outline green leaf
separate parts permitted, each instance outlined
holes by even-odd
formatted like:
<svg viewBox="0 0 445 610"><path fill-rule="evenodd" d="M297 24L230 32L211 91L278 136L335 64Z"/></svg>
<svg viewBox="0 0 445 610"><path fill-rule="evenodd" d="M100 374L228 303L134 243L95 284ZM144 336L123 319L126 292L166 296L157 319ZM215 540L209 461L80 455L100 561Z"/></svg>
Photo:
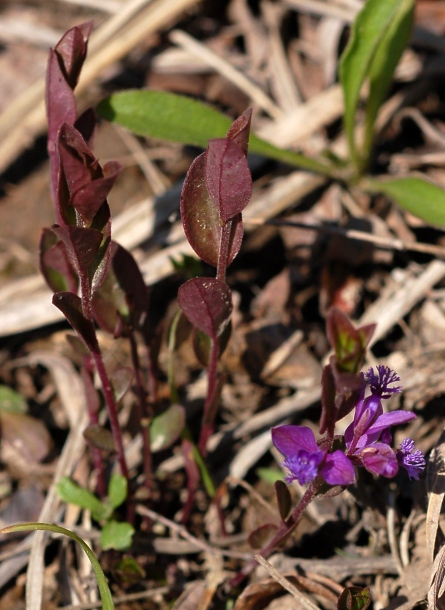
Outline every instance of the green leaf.
<svg viewBox="0 0 445 610"><path fill-rule="evenodd" d="M127 497L128 490L127 485L127 480L124 476L117 474L113 474L110 479L108 490L108 498L110 506L114 509L121 505Z"/></svg>
<svg viewBox="0 0 445 610"><path fill-rule="evenodd" d="M224 138L232 122L229 118L207 105L187 97L168 92L152 90L132 90L114 94L100 103L97 108L99 114L107 120L120 124L138 135L162 139L206 148L209 139ZM249 152L258 154L325 175L330 175L333 169L326 164L297 153L279 148L251 134L249 142Z"/></svg>
<svg viewBox="0 0 445 610"><path fill-rule="evenodd" d="M372 128L376 113L384 97L401 54L408 40L410 29L410 22L413 0L367 0L354 22L349 41L340 62L339 73L345 101L344 125L350 151L351 159L360 170L360 162L354 132L361 88L367 78L371 79L370 97L368 106L369 118ZM387 56L390 51L394 56Z"/></svg>
<svg viewBox="0 0 445 610"><path fill-rule="evenodd" d="M399 206L431 224L441 226L445 226L445 191L438 186L419 177L405 177L407 178L385 179L366 179L363 183L364 188L369 191L383 193L395 200Z"/></svg>
<svg viewBox="0 0 445 610"><path fill-rule="evenodd" d="M5 385L0 385L0 411L23 414L27 413L28 408L26 400L17 392Z"/></svg>
<svg viewBox="0 0 445 610"><path fill-rule="evenodd" d="M112 549L121 550L127 550L131 545L133 536L135 531L132 525L126 522L109 521L102 529L100 539L101 548L104 550Z"/></svg>
<svg viewBox="0 0 445 610"><path fill-rule="evenodd" d="M414 19L415 0L401 0L397 12L381 40L377 50L373 57L369 75L370 81L370 88L366 108L366 123L363 156L368 159L372 148L375 123L379 109L384 100L391 83L395 69L402 55L410 40Z"/></svg>
<svg viewBox="0 0 445 610"><path fill-rule="evenodd" d="M150 440L150 444L152 452L158 452L172 445L179 437L183 430L185 422L185 411L183 407L177 404L173 404L165 411L159 415L153 418L149 428Z"/></svg>
<svg viewBox="0 0 445 610"><path fill-rule="evenodd" d="M56 489L61 499L66 502L91 511L93 518L99 521L108 519L111 515L112 510L110 506L102 502L93 494L73 481L68 477L63 476L56 485Z"/></svg>
<svg viewBox="0 0 445 610"><path fill-rule="evenodd" d="M256 474L260 479L273 485L275 484L277 480L283 480L283 473L281 469L275 468L263 468L265 467L256 469Z"/></svg>
<svg viewBox="0 0 445 610"><path fill-rule="evenodd" d="M6 527L0 531L1 534L11 533L25 531L45 530L64 535L75 541L80 545L87 555L92 565L96 578L102 603L102 610L114 610L114 605L109 587L102 569L96 557L87 544L76 534L62 527L51 524L30 522L32 523L22 523Z"/></svg>

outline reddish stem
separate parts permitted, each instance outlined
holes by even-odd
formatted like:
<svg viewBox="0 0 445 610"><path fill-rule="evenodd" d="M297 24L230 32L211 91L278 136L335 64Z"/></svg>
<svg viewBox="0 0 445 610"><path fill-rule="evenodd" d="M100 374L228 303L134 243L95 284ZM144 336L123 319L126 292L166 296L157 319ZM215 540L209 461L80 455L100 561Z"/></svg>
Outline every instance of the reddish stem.
<svg viewBox="0 0 445 610"><path fill-rule="evenodd" d="M315 480L308 488L294 509L291 515L286 522L282 522L277 532L270 542L261 549L259 553L266 558L274 551L278 544L292 532L300 522L303 515L304 511L317 494L321 483ZM257 565L256 559L252 559L249 563L240 570L228 583L228 587L231 588L238 586L254 569Z"/></svg>
<svg viewBox="0 0 445 610"><path fill-rule="evenodd" d="M217 380L217 369L219 360L220 346L219 337L212 339L212 344L209 362L207 372L208 380L206 401L204 407L203 420L198 447L200 452L203 457L206 453L206 447L207 441L213 431L215 414L214 403L216 397L216 393L218 385Z"/></svg>

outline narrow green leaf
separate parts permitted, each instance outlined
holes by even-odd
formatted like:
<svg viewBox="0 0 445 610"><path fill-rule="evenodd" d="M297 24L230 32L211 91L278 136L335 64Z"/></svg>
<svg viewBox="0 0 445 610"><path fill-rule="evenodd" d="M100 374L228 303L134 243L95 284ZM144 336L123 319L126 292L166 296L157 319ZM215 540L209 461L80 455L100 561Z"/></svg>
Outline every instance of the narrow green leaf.
<svg viewBox="0 0 445 610"><path fill-rule="evenodd" d="M148 90L132 90L114 94L101 102L97 108L99 114L107 120L120 124L138 135L157 138L206 148L209 139L224 138L232 122L229 118L207 105L187 97L164 91ZM326 175L331 175L333 169L326 164L297 153L279 148L251 134L249 142L249 152L259 154L298 167Z"/></svg>
<svg viewBox="0 0 445 610"><path fill-rule="evenodd" d="M150 438L150 445L153 453L160 451L171 446L180 436L183 430L185 423L185 410L181 405L173 404L165 411L152 419L149 430Z"/></svg>
<svg viewBox="0 0 445 610"><path fill-rule="evenodd" d="M119 474L113 474L110 479L108 490L108 498L110 506L114 509L121 505L127 497L128 488L126 477Z"/></svg>
<svg viewBox="0 0 445 610"><path fill-rule="evenodd" d="M355 123L361 88L364 82L370 75L372 69L374 81L382 67L382 55L378 46L387 39L382 48L382 52L389 47L388 43L391 37L385 38L393 23L400 21L399 16L405 7L407 0L367 0L354 22L348 44L342 56L339 68L339 74L345 101L344 126L350 150L351 159L359 166L358 153L354 135ZM384 74L384 83L390 81L392 73L389 69ZM398 60L394 63L393 59L386 57L389 67L393 70ZM383 96L387 91L383 91L381 95L374 91L375 99L373 106L378 102L378 98ZM378 58L373 68L374 57Z"/></svg>
<svg viewBox="0 0 445 610"><path fill-rule="evenodd" d="M374 126L380 106L383 102L391 83L395 69L410 39L414 20L415 0L402 0L394 17L384 35L373 58L370 70L370 88L366 108L366 120L363 156L366 163L370 155L373 142Z"/></svg>
<svg viewBox="0 0 445 610"><path fill-rule="evenodd" d="M22 523L6 527L0 531L1 534L14 533L13 532L43 530L48 531L64 535L80 544L82 548L87 555L92 565L96 578L102 603L102 610L114 610L114 605L110 591L103 571L96 557L87 544L76 534L60 526L44 523L29 522L31 523Z"/></svg>
<svg viewBox="0 0 445 610"><path fill-rule="evenodd" d="M385 179L367 179L362 183L364 188L370 192L379 192L385 194L393 199L401 207L429 223L438 226L445 226L445 191L438 186L420 177L405 177L407 178Z"/></svg>
<svg viewBox="0 0 445 610"><path fill-rule="evenodd" d="M109 518L111 511L110 507L102 502L93 494L86 489L77 484L68 477L65 476L60 479L56 485L56 489L61 499L65 502L73 504L80 507L91 511L93 518L100 521Z"/></svg>
<svg viewBox="0 0 445 610"><path fill-rule="evenodd" d="M131 545L133 536L135 531L132 525L126 522L109 521L102 529L100 539L101 548L104 550L112 549L119 550L127 550Z"/></svg>

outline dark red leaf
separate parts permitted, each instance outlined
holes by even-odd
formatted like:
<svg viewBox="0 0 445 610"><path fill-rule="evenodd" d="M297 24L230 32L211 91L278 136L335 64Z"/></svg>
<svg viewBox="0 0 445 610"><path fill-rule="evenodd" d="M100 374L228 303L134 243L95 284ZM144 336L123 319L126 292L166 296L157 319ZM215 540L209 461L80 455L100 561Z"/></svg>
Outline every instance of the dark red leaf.
<svg viewBox="0 0 445 610"><path fill-rule="evenodd" d="M214 278L195 278L180 286L178 293L178 302L185 315L193 325L213 339L220 337L230 320L231 313L233 308L230 288L224 283Z"/></svg>
<svg viewBox="0 0 445 610"><path fill-rule="evenodd" d="M97 353L99 348L93 323L86 319L83 313L80 297L70 292L60 292L53 295L53 304L63 313L67 320L82 339L90 350Z"/></svg>
<svg viewBox="0 0 445 610"><path fill-rule="evenodd" d="M232 140L240 147L243 152L245 156L247 156L251 122L252 113L252 109L249 108L239 117L234 121L226 135L226 137Z"/></svg>
<svg viewBox="0 0 445 610"><path fill-rule="evenodd" d="M278 529L276 525L271 523L267 523L259 527L251 532L248 537L248 542L253 550L260 549L267 545L267 543L271 541Z"/></svg>
<svg viewBox="0 0 445 610"><path fill-rule="evenodd" d="M73 92L66 80L60 64L59 57L55 51L50 50L47 70L46 83L46 100L48 127L48 151L51 156L54 153L59 130L63 123L74 124L77 114L75 100Z"/></svg>
<svg viewBox="0 0 445 610"><path fill-rule="evenodd" d="M83 219L90 224L99 209L105 201L122 166L117 162L109 162L104 168L104 177L88 182L73 192L70 202Z"/></svg>
<svg viewBox="0 0 445 610"><path fill-rule="evenodd" d="M112 334L116 334L116 330L120 328L121 332L131 330L126 327L139 328L143 325L148 308L148 291L138 266L133 257L127 250L120 246L115 242L111 242L111 256L110 265L106 276L102 284L94 294L93 299L93 310L95 318L99 325Z"/></svg>
<svg viewBox="0 0 445 610"><path fill-rule="evenodd" d="M50 228L45 228L42 232L40 243L40 269L47 283L54 292L67 291L77 293L78 287L78 278L74 269L70 263L65 245L60 241L55 233Z"/></svg>
<svg viewBox="0 0 445 610"><path fill-rule="evenodd" d="M71 88L74 89L77 84L78 78L87 53L87 42L92 30L93 22L89 21L74 27L67 31L59 41L54 49L59 57L64 69L64 75Z"/></svg>
<svg viewBox="0 0 445 610"><path fill-rule="evenodd" d="M79 132L82 136L86 143L91 147L92 143L95 133L97 125L97 119L95 111L91 108L89 108L79 116L76 120L74 126Z"/></svg>
<svg viewBox="0 0 445 610"><path fill-rule="evenodd" d="M196 253L201 259L215 267L217 266L221 237L221 220L219 212L207 189L205 177L206 153L203 153L194 160L187 173L181 195L180 206L182 222L187 239ZM233 222L232 238L229 253L228 264L233 261L240 249L243 235L243 228L240 214Z"/></svg>
<svg viewBox="0 0 445 610"><path fill-rule="evenodd" d="M284 523L289 516L290 511L292 507L292 501L288 485L286 485L282 480L277 480L274 485L276 494L277 504L280 516Z"/></svg>
<svg viewBox="0 0 445 610"><path fill-rule="evenodd" d="M61 227L57 225L53 225L52 230L63 243L66 247L68 257L71 264L76 270L79 276L84 276L88 275L91 277L91 267L99 252L103 238L103 234L99 231L95 229L69 226Z"/></svg>
<svg viewBox="0 0 445 610"><path fill-rule="evenodd" d="M252 179L245 155L240 147L232 140L228 138L210 140L205 155L205 179L208 192L218 208L221 219L225 222L242 212L249 202L252 192Z"/></svg>

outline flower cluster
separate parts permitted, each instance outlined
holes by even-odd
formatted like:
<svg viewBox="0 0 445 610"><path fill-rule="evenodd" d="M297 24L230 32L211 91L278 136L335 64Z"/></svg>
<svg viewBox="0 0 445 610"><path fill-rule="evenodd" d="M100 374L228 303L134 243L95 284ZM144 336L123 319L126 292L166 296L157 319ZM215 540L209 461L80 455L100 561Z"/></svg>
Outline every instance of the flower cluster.
<svg viewBox="0 0 445 610"><path fill-rule="evenodd" d="M363 467L373 474L393 478L401 467L405 468L410 478L417 480L425 467L425 459L421 451L415 450L414 441L406 437L396 451L390 445L392 438L390 428L394 425L406 423L416 418L415 414L400 410L384 413L381 401L401 391L401 386L393 385L401 379L386 366L377 366L376 372L371 368L364 377L361 396L356 406L353 421L346 429L343 437L336 437L336 441L341 443L343 450L331 451L333 439L324 438L317 441L312 431L306 426L284 425L272 429L272 439L275 446L286 457L282 463L289 473L287 483L297 479L301 485L309 483L319 476L328 484L345 486L355 482L355 467ZM366 380L369 384L370 394L365 398Z"/></svg>

